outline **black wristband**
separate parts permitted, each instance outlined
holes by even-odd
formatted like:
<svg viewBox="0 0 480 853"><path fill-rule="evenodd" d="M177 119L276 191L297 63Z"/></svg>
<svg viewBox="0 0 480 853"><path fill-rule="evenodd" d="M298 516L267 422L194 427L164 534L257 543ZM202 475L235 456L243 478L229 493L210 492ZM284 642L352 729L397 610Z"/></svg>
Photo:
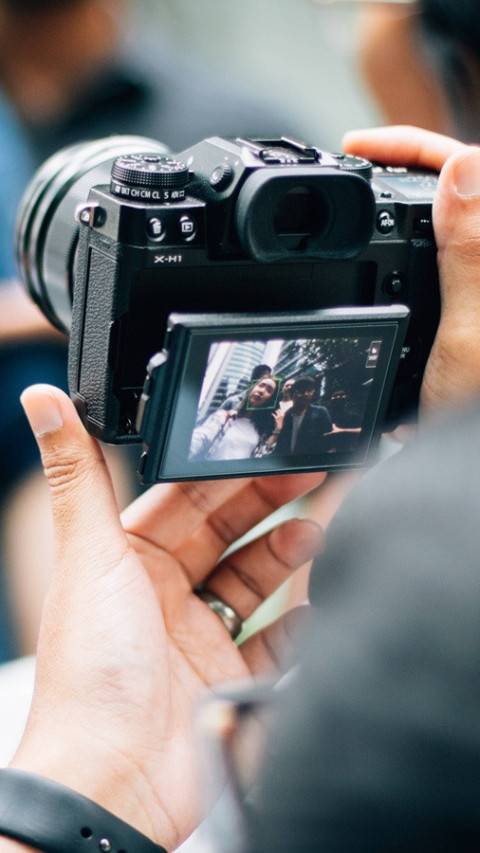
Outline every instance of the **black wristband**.
<svg viewBox="0 0 480 853"><path fill-rule="evenodd" d="M40 776L9 768L0 770L0 834L22 842L46 853L79 853L84 850L90 853L161 853L166 853L164 848L156 844L140 832L111 813L87 798L62 785Z"/></svg>

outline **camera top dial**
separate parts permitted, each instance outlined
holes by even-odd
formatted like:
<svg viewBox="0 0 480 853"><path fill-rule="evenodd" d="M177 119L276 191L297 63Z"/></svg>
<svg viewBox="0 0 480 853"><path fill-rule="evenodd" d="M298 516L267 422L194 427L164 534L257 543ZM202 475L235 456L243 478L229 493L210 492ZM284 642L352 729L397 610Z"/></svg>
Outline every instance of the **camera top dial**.
<svg viewBox="0 0 480 853"><path fill-rule="evenodd" d="M371 181L373 173L372 164L367 159L341 153L335 153L331 156L338 162L338 167L343 171L358 174L366 180Z"/></svg>
<svg viewBox="0 0 480 853"><path fill-rule="evenodd" d="M185 187L190 178L190 173L187 165L177 159L152 152L148 153L128 154L120 157L115 160L112 167L110 189L113 194L128 199L137 200L156 203L183 199L185 195Z"/></svg>

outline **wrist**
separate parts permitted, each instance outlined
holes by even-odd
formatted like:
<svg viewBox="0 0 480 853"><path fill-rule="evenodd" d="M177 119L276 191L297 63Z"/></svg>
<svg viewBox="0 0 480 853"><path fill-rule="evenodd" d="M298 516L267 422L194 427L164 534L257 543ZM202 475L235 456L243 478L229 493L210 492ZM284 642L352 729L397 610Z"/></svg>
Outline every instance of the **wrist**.
<svg viewBox="0 0 480 853"><path fill-rule="evenodd" d="M0 832L3 838L9 838L40 851L51 853L74 853L87 844L95 849L108 851L119 850L134 850L138 853L166 853L165 849L109 811L69 788L37 774L2 767L0 771Z"/></svg>
<svg viewBox="0 0 480 853"><path fill-rule="evenodd" d="M166 849L175 849L197 826L202 816L194 770L194 746L191 738L178 737L157 738L155 725L138 714L132 723L121 702L116 709L112 701L105 703L103 693L90 688L88 700L75 695L72 702L70 696L40 689L45 675L37 669L37 684L31 711L21 743L10 766L51 779L81 794L111 812ZM69 692L75 690L74 685L69 686Z"/></svg>
<svg viewBox="0 0 480 853"><path fill-rule="evenodd" d="M14 770L19 770L37 775L57 783L85 797L105 809L157 843L170 847L172 833L170 823L163 817L159 802L152 803L152 792L136 766L122 758L115 757L103 749L95 749L95 737L90 735L83 747L67 734L59 746L58 735L52 732L50 737L42 738L40 744L34 740L30 743L21 745L9 767ZM68 749L63 748L68 743Z"/></svg>

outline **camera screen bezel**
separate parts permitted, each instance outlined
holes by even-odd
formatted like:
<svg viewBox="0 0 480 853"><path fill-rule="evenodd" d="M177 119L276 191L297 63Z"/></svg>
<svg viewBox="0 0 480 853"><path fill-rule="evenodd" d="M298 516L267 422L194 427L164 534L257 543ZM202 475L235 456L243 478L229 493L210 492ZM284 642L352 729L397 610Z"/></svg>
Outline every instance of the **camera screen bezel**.
<svg viewBox="0 0 480 853"><path fill-rule="evenodd" d="M137 428L144 444L139 474L144 483L243 476L242 477L327 470L341 470L364 466L370 458L378 437L397 370L410 312L405 305L382 307L338 308L292 314L235 315L205 315L171 314L164 350L151 360L140 407ZM366 404L357 450L331 453L283 455L272 454L265 457L221 460L189 458L190 443L197 415L199 399L212 343L284 340L316 340L329 337L382 339L382 344Z"/></svg>

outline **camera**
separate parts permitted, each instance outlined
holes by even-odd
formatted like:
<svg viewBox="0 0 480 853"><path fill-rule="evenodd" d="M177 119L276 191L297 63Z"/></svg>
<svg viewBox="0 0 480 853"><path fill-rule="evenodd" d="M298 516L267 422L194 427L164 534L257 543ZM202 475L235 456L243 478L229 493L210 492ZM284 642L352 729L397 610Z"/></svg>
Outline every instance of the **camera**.
<svg viewBox="0 0 480 853"><path fill-rule="evenodd" d="M69 334L69 391L88 430L104 442L142 444L139 470L143 482L345 468L364 465L374 451L380 431L412 416L416 409L422 377L439 319L439 289L431 211L437 176L431 173L374 165L360 158L329 153L287 137L274 140L211 137L174 156L156 140L124 136L78 144L55 154L41 167L24 194L16 224L16 253L20 275L33 298L53 324ZM258 401L268 385L271 395ZM286 399L286 381L293 390Z"/></svg>

